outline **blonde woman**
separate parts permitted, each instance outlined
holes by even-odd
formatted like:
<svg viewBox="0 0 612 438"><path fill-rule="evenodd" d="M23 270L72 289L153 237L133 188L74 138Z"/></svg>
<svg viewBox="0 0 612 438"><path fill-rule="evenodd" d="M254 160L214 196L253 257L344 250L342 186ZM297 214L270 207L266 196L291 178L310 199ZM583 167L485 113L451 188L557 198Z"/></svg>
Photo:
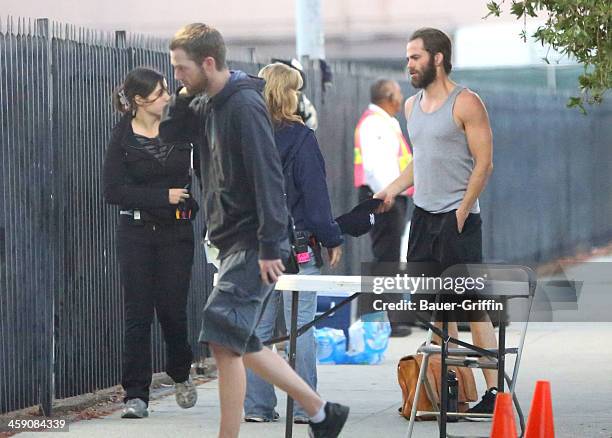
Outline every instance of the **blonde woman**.
<svg viewBox="0 0 612 438"><path fill-rule="evenodd" d="M307 127L296 113L298 102L298 91L302 85L302 78L298 71L282 63L274 63L263 68L258 75L266 81L264 95L274 128L275 140L282 161L288 209L294 221L298 239L308 243L303 249L300 266L300 275L319 275L321 265L316 254L321 245L327 249L332 267L341 260L343 238L339 226L333 219L326 181L325 163L313 130ZM247 390L244 406L246 422L261 422L278 421L279 415L275 410L276 398L273 386L266 382L251 371L247 369ZM317 385L316 362L316 347L314 333L312 328L298 338L296 371L315 391ZM286 322L291 321L291 295L287 293L282 296L272 293L255 333L262 341L272 339L277 313L283 307ZM301 292L299 300L298 325L302 326L314 319L316 310L316 292ZM298 424L307 424L309 419L303 408L297 403L293 421Z"/></svg>

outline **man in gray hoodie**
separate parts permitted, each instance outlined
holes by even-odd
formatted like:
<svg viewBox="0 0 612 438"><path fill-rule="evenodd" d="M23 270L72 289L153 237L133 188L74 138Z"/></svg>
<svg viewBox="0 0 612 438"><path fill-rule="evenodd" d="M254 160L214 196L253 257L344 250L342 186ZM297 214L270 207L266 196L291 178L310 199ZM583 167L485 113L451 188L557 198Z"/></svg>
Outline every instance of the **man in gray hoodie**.
<svg viewBox="0 0 612 438"><path fill-rule="evenodd" d="M204 195L204 212L210 240L220 249L220 265L218 282L205 306L200 341L209 344L218 365L221 418L219 437L238 437L246 385L245 367L250 368L263 379L284 390L303 407L309 416L311 436L318 438L338 436L348 416L348 407L333 403L327 403L306 384L282 358L263 345L254 331L277 279L284 271L283 261L288 257L287 220L288 215L284 195L282 170L270 120L262 94L263 81L238 71L230 71L226 65L224 40L218 31L204 24L196 23L186 26L177 32L170 44L171 59L176 79L185 86L170 102L165 119L160 127L160 135L168 139L176 135L185 135L200 144Z"/></svg>

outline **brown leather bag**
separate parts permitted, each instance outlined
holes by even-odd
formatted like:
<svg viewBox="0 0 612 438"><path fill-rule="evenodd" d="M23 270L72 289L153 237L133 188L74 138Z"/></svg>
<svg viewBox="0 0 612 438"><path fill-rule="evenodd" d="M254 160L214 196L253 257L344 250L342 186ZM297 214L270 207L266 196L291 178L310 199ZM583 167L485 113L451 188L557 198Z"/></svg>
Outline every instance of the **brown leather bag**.
<svg viewBox="0 0 612 438"><path fill-rule="evenodd" d="M416 386L423 359L423 354L404 356L398 363L398 381L402 391L403 402L399 414L409 419L416 391ZM477 400L477 391L474 376L471 368L449 366L448 369L456 372L458 383L458 408L459 412L463 412L467 411L469 402L473 402ZM440 376L441 368L441 360L440 355L430 355L426 377L432 389L435 388L435 401L438 406L441 386ZM424 385L421 385L419 398L417 406L417 411L432 411L433 407L432 402L429 398ZM416 419L425 420L434 420L435 416L421 416Z"/></svg>

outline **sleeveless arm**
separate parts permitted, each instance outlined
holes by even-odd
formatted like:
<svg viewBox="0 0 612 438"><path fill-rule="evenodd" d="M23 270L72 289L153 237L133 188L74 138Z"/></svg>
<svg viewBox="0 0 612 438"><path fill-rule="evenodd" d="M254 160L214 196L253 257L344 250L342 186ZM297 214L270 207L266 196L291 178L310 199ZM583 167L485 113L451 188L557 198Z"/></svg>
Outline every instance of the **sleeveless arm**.
<svg viewBox="0 0 612 438"><path fill-rule="evenodd" d="M470 152L474 160L474 168L468 183L467 189L458 211L458 215L467 215L483 190L493 169L492 157L493 153L492 136L488 115L483 102L477 94L469 90L464 90L458 96L454 108L454 112L464 128Z"/></svg>
<svg viewBox="0 0 612 438"><path fill-rule="evenodd" d="M408 121L412 112L413 107L416 96L417 95L413 95L406 100L404 106L404 116L405 114L406 121Z"/></svg>

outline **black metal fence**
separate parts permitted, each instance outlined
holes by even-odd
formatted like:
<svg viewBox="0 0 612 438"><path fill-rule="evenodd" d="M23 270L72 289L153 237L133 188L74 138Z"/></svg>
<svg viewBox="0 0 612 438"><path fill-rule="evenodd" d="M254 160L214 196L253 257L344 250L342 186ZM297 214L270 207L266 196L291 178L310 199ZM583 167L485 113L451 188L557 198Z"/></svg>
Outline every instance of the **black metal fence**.
<svg viewBox="0 0 612 438"><path fill-rule="evenodd" d="M64 398L115 385L120 381L120 371L123 324L122 292L120 287L114 241L117 210L102 203L101 168L111 128L118 118L113 112L110 96L130 68L140 65L153 66L172 78L165 42L142 38L127 39L124 33L107 34L51 23L45 20L33 22L20 20L9 23L0 35L0 96L2 108L1 143L2 164L0 301L0 413L39 404L48 411L53 398ZM202 252L197 250L189 303L189 336L198 358L206 354L197 342L200 321L199 313L208 295L212 272L207 268ZM153 333L153 361L156 372L163 369L163 345L159 325L155 322ZM195 226L201 234L201 218Z"/></svg>
<svg viewBox="0 0 612 438"><path fill-rule="evenodd" d="M107 139L117 117L111 109L110 94L131 67L149 64L164 72L174 86L165 41L90 31L40 20L35 22L17 20L0 27L0 161L0 413L39 404L49 413L53 398L65 398L119 383L123 322L122 295L114 246L116 210L102 203L101 168ZM482 199L486 255L490 259L527 263L545 261L584 246L606 242L612 235L611 157L612 111L610 104L591 110L587 118L563 107L567 96L545 92L513 92L511 88L484 88L468 83L481 94L491 115L495 145L495 172ZM323 94L318 69L308 66L308 93L318 109L320 126L317 134L327 162L328 182L335 212L339 214L350 209L358 198L352 186L353 128L368 101L369 83L383 72L350 69L336 64L334 86ZM197 341L201 309L210 289L212 271L206 266L202 251L197 249L189 304L189 336L197 358L206 354ZM364 238L347 241L344 261L336 272L358 273L360 262L369 260L369 241ZM163 370L163 350L159 327L154 324L154 370ZM259 65L232 63L236 67L255 74ZM407 96L414 92L402 77L398 77Z"/></svg>

